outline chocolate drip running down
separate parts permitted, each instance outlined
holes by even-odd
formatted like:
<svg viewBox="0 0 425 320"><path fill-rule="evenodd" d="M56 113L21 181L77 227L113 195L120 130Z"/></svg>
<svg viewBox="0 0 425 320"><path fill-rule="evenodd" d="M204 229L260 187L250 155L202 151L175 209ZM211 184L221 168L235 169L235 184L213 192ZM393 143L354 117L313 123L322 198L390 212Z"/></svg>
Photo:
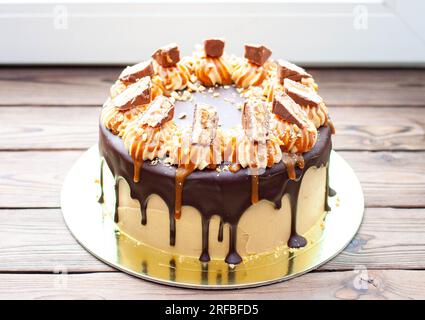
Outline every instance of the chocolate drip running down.
<svg viewBox="0 0 425 320"><path fill-rule="evenodd" d="M181 194L181 205L193 206L202 214L202 244L201 261L209 261L208 246L209 221L213 215L219 215L221 220L217 237L219 241L223 241L223 230L224 224L229 224L229 250L225 261L230 264L239 264L242 260L236 249L237 227L240 218L247 208L252 205L252 184L248 169L243 168L239 170L224 171L218 176L216 170L195 170L186 177ZM116 190L118 195L118 183L120 178L125 179L130 187L132 198L140 202L143 224L150 223L146 219L146 207L150 196L155 194L161 197L167 205L169 210L170 230L169 241L171 246L175 246L176 234L176 180L177 168L173 166L166 166L160 162L156 165L146 165L141 167L140 178L143 184L134 182L134 163L132 158L128 153L121 138L116 136L107 129L100 123L100 129L99 146L101 155L116 178ZM258 200L264 199L273 203L276 209L280 208L283 195L288 194L290 199L291 207L291 236L288 242L289 247L302 247L306 241L296 233L296 224L298 195L304 173L311 167L321 167L327 165L331 149L331 126L324 126L319 129L319 138L312 150L303 154L304 166L296 165L300 159L287 159L265 170L258 178ZM115 212L115 221L118 221L118 212ZM291 180L290 174L292 178L295 172L295 178Z"/></svg>

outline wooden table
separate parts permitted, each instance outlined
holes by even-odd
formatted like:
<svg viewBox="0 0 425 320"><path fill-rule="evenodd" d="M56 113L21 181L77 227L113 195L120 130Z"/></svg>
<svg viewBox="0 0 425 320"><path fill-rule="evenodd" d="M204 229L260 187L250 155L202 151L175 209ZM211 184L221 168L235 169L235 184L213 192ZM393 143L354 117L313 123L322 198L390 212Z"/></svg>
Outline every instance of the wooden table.
<svg viewBox="0 0 425 320"><path fill-rule="evenodd" d="M283 283L258 288L232 291L201 291L173 288L144 281L115 270L100 262L84 250L72 237L65 226L60 209L60 189L65 175L75 160L89 147L96 143L99 112L111 84L119 74L120 68L4 68L0 70L0 298L20 299L25 298L95 298L180 299L197 298L262 299L321 298L360 299L425 298L425 70L387 70L320 69L311 70L320 85L320 91L328 105L337 130L333 147L354 167L363 186L367 208L359 233L344 252L316 271Z"/></svg>

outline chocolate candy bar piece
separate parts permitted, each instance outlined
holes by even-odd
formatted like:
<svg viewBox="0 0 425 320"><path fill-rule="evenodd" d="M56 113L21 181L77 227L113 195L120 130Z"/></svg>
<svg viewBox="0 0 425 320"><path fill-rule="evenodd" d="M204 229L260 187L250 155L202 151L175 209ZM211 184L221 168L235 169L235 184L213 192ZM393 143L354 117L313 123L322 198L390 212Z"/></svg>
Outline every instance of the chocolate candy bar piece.
<svg viewBox="0 0 425 320"><path fill-rule="evenodd" d="M204 46L205 54L210 57L217 58L222 56L224 51L224 47L225 43L224 40L217 38L211 38L213 39L208 39L204 40Z"/></svg>
<svg viewBox="0 0 425 320"><path fill-rule="evenodd" d="M302 68L296 65L284 60L278 60L277 63L277 76L281 84L283 84L285 78L292 79L290 80L297 81L301 81L302 78L309 78L313 77Z"/></svg>
<svg viewBox="0 0 425 320"><path fill-rule="evenodd" d="M308 118L306 114L302 108L289 96L284 93L283 94L274 96L272 108L272 112L288 122L292 123L296 125L300 128L303 128L307 126L307 122Z"/></svg>
<svg viewBox="0 0 425 320"><path fill-rule="evenodd" d="M261 66L268 60L272 53L270 49L263 45L253 45L247 44L249 45L245 45L245 58L250 62L259 66Z"/></svg>
<svg viewBox="0 0 425 320"><path fill-rule="evenodd" d="M260 99L251 99L245 102L242 115L242 125L246 135L252 142L259 142L264 143L268 138L269 124L269 120L270 114L266 103Z"/></svg>
<svg viewBox="0 0 425 320"><path fill-rule="evenodd" d="M156 61L161 66L166 68L175 66L180 60L180 52L178 47L176 43L172 43L160 48L156 51L154 53L152 56Z"/></svg>
<svg viewBox="0 0 425 320"><path fill-rule="evenodd" d="M193 121L191 143L193 144L202 145L204 146L212 144L216 136L218 124L218 114L216 108L212 106L204 104L197 104L195 107Z"/></svg>
<svg viewBox="0 0 425 320"><path fill-rule="evenodd" d="M151 99L151 82L150 77L144 77L133 84L129 85L125 90L116 96L113 100L114 106L122 111L124 111L136 106L143 105L149 103Z"/></svg>
<svg viewBox="0 0 425 320"><path fill-rule="evenodd" d="M129 66L123 70L119 78L121 81L129 83L133 83L142 78L147 76L152 77L154 73L153 65L151 60L141 62L135 65L131 66Z"/></svg>
<svg viewBox="0 0 425 320"><path fill-rule="evenodd" d="M146 126L153 127L158 127L169 121L173 118L174 114L174 105L170 99L164 96L157 96L152 102L145 112L143 114L141 118L139 123L143 126L148 125Z"/></svg>
<svg viewBox="0 0 425 320"><path fill-rule="evenodd" d="M300 83L286 78L284 81L284 90L298 105L305 106L316 107L323 102L322 98L316 93L316 91L311 88Z"/></svg>

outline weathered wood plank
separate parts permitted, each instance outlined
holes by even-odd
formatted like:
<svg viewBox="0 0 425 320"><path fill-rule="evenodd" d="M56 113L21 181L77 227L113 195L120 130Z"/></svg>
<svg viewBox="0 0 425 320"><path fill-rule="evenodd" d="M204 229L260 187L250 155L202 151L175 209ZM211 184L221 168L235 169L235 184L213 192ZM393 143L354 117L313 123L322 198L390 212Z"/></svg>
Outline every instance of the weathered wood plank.
<svg viewBox="0 0 425 320"><path fill-rule="evenodd" d="M32 149L45 149L88 148L97 142L98 138L98 124L100 113L100 108L74 107L5 107L0 109L0 117L3 121L3 125L0 128L0 148L9 150Z"/></svg>
<svg viewBox="0 0 425 320"><path fill-rule="evenodd" d="M64 177L76 159L81 155L84 151L29 151L27 152L0 152L1 169L0 174L0 206L4 208L51 207L59 207L60 190ZM360 179L365 195L366 206L397 207L425 207L425 167L422 160L425 156L425 152L364 152L339 152L343 157L351 164Z"/></svg>
<svg viewBox="0 0 425 320"><path fill-rule="evenodd" d="M425 98L425 70L419 69L319 69L315 70L311 70L320 88L319 91L325 100L327 104L339 106L345 105L402 106L424 106Z"/></svg>
<svg viewBox="0 0 425 320"><path fill-rule="evenodd" d="M339 152L352 167L359 178L364 192L366 206L393 207L425 207L425 166L422 160L425 156L425 152L416 152L412 153L402 152Z"/></svg>
<svg viewBox="0 0 425 320"><path fill-rule="evenodd" d="M367 208L365 212L363 221L358 233L347 248L342 253L325 265L321 267L321 270L343 270L354 269L360 267L365 267L371 269L425 269L425 222L425 209L404 209L382 208Z"/></svg>
<svg viewBox="0 0 425 320"><path fill-rule="evenodd" d="M4 150L41 149L87 148L96 143L98 136L98 128L99 108L73 107L5 107L0 109L0 118L2 122L0 129L0 148ZM354 107L332 107L330 111L338 133L333 137L335 150L425 150L425 108L411 107L398 108Z"/></svg>
<svg viewBox="0 0 425 320"><path fill-rule="evenodd" d="M0 68L0 96L2 96L2 100L0 104L8 105L102 105L108 93L109 87L118 76L121 68L90 67L48 68L18 68Z"/></svg>
<svg viewBox="0 0 425 320"><path fill-rule="evenodd" d="M115 271L86 252L73 238L66 227L59 209L29 209L27 210L0 210L0 272L43 272L66 271L70 273L102 271ZM348 247L339 255L319 269L323 271L352 270L362 267L370 269L425 269L425 209L408 209L368 208L365 213L364 220L358 234Z"/></svg>
<svg viewBox="0 0 425 320"><path fill-rule="evenodd" d="M95 105L100 106L105 99L110 85L118 76L122 67L74 67L70 68L0 68L0 94L2 98L0 104L5 105ZM329 105L369 105L386 106L390 105L405 106L425 106L425 70L416 69L309 69L319 83L321 93Z"/></svg>
<svg viewBox="0 0 425 320"><path fill-rule="evenodd" d="M60 207L60 192L63 181L67 172L75 161L84 152L80 151L71 151L67 152L55 151L50 151L46 152L0 152L0 159L1 166L0 177L0 207L12 208L17 207L21 208L32 207Z"/></svg>
<svg viewBox="0 0 425 320"><path fill-rule="evenodd" d="M103 273L58 275L36 274L0 274L0 299L160 299L172 300L177 299L250 299L254 300L269 299L420 299L425 296L425 271L387 270L371 270L361 274L352 271L311 273L282 283L250 289L223 291L205 291L176 288L159 285L138 279L122 273Z"/></svg>
<svg viewBox="0 0 425 320"><path fill-rule="evenodd" d="M395 108L379 107L381 108L371 107L358 108L356 107L331 107L330 113L336 128L336 134L332 137L335 150L368 150L372 151L383 150L425 150L425 108L411 107Z"/></svg>
<svg viewBox="0 0 425 320"><path fill-rule="evenodd" d="M111 271L115 270L96 259L81 247L73 237L66 226L61 213L60 209L26 209L22 210L0 210L0 272L66 272L80 272Z"/></svg>

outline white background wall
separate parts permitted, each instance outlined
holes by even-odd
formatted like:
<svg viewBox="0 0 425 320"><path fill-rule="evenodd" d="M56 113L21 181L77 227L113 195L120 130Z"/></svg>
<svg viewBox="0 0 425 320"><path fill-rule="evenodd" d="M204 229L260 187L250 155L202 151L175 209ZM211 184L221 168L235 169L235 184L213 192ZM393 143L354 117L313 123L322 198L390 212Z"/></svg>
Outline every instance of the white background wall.
<svg viewBox="0 0 425 320"><path fill-rule="evenodd" d="M180 43L183 53L187 53L204 38L211 35L222 36L227 39L227 51L241 54L244 42L264 42L271 47L276 57L283 57L298 63L313 65L402 65L425 66L425 1L421 0L301 0L297 1L271 0L266 1L218 0L187 0L97 1L4 1L0 0L0 64L59 64L78 63L116 64L137 62L147 58L155 48L172 41Z"/></svg>

